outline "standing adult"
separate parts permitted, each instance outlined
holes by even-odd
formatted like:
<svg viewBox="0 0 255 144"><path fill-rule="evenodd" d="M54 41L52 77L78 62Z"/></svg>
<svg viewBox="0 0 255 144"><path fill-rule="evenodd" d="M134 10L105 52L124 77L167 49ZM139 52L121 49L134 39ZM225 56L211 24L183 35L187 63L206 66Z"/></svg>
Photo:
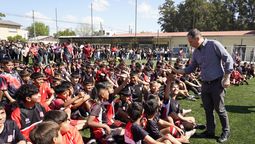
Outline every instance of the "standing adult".
<svg viewBox="0 0 255 144"><path fill-rule="evenodd" d="M230 135L230 129L228 116L225 108L224 101L225 91L224 93L224 88L227 88L230 84L230 74L233 69L233 59L221 43L215 40L210 40L205 38L201 35L200 31L196 29L191 29L187 35L188 41L192 47L196 48L193 53L191 64L187 68L175 70L177 69L172 68L173 71L177 73L187 74L191 73L195 71L198 66L201 70L201 77L203 81L202 88L202 100L206 116L206 122L207 130L201 134L205 137L210 138L215 137L215 121L213 112L214 110L218 113L222 127L222 133L218 140L219 143L227 141Z"/></svg>

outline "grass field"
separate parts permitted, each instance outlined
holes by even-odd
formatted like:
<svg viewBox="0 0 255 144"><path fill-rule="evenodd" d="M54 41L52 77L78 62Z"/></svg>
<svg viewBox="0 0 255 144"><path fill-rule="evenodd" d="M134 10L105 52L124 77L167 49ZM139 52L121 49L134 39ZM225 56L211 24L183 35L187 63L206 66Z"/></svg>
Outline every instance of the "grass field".
<svg viewBox="0 0 255 144"><path fill-rule="evenodd" d="M227 92L225 98L225 105L228 112L228 114L230 121L231 132L231 136L228 142L225 143L232 144L250 144L255 143L255 79L251 79L253 80L249 80L249 85L233 86L227 89ZM181 100L180 102L182 106L182 108L190 108L192 109L192 113L190 115L194 116L199 123L201 123L205 124L205 116L203 108L201 106L201 100L195 101L196 102L191 101ZM191 138L190 142L196 144L212 144L217 143L215 139L195 138ZM221 127L219 119L217 114L215 113L216 120L217 124L216 132L216 136L220 136L221 132ZM197 131L198 134L202 131Z"/></svg>

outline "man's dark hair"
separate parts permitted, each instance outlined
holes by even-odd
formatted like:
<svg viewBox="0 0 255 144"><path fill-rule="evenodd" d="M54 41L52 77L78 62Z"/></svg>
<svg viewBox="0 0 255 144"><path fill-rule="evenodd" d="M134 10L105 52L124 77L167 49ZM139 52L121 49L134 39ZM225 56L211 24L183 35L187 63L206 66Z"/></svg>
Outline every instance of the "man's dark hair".
<svg viewBox="0 0 255 144"><path fill-rule="evenodd" d="M4 65L10 63L8 62L12 62L14 61L10 58L8 57L3 59L2 58L1 63Z"/></svg>
<svg viewBox="0 0 255 144"><path fill-rule="evenodd" d="M85 79L82 83L83 85L92 84L94 83L94 81L92 77L91 78Z"/></svg>
<svg viewBox="0 0 255 144"><path fill-rule="evenodd" d="M30 77L32 78L30 79L36 80L34 79L42 78L45 76L41 73L39 72L35 72L33 73L32 73Z"/></svg>
<svg viewBox="0 0 255 144"><path fill-rule="evenodd" d="M5 106L1 101L0 104L0 110L5 110Z"/></svg>
<svg viewBox="0 0 255 144"><path fill-rule="evenodd" d="M22 77L30 76L30 72L26 69L25 69L21 71L20 70L19 75Z"/></svg>
<svg viewBox="0 0 255 144"><path fill-rule="evenodd" d="M133 122L134 122L140 118L142 116L143 112L143 107L141 103L137 102L134 102L128 106L127 112L129 116L132 121Z"/></svg>
<svg viewBox="0 0 255 144"><path fill-rule="evenodd" d="M108 89L108 88L105 83L101 82L100 82L96 84L92 91L92 93L91 98L94 99L98 99L99 97L99 91L102 89Z"/></svg>
<svg viewBox="0 0 255 144"><path fill-rule="evenodd" d="M52 121L46 121L48 122L43 122L37 125L30 133L29 137L32 143L37 144L52 144L54 143L53 140L54 137L58 137L59 132L60 128L60 126L56 123Z"/></svg>
<svg viewBox="0 0 255 144"><path fill-rule="evenodd" d="M195 29L191 29L188 33L187 36L191 37L193 39L197 37L197 36L201 36L201 33L198 29L194 28Z"/></svg>
<svg viewBox="0 0 255 144"><path fill-rule="evenodd" d="M149 99L151 100L147 100L144 104L144 108L146 116L150 116L149 117L154 115L157 111L158 109L158 103L157 99Z"/></svg>
<svg viewBox="0 0 255 144"><path fill-rule="evenodd" d="M71 74L71 77L74 78L80 78L80 74L77 72L75 72Z"/></svg>
<svg viewBox="0 0 255 144"><path fill-rule="evenodd" d="M45 114L44 119L44 121L52 121L58 123L56 124L60 124L66 121L67 121L68 117L67 113L65 111L59 110L51 110L53 111L49 111Z"/></svg>
<svg viewBox="0 0 255 144"><path fill-rule="evenodd" d="M19 101L26 102L26 97L30 97L35 94L39 93L39 91L37 87L35 85L31 84L25 84L23 85L16 91L15 96Z"/></svg>
<svg viewBox="0 0 255 144"><path fill-rule="evenodd" d="M153 94L149 94L147 97L147 99L145 99L146 101L153 100L157 101L159 97L158 96L158 95Z"/></svg>
<svg viewBox="0 0 255 144"><path fill-rule="evenodd" d="M60 85L57 85L54 89L55 93L57 94L61 94L62 93L71 87L73 85L71 83L67 81L63 81Z"/></svg>

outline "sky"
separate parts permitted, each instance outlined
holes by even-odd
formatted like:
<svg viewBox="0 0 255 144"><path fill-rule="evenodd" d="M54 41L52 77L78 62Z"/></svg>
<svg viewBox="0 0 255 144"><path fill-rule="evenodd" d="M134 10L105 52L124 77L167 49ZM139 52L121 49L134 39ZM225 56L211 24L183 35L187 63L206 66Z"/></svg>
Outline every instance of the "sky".
<svg viewBox="0 0 255 144"><path fill-rule="evenodd" d="M135 0L0 0L0 12L4 13L6 16L3 20L10 20L21 24L25 28L31 25L33 21L32 16L34 12L35 21L43 22L50 27L50 34L55 33L57 29L56 26L56 12L57 10L58 30L63 30L67 28L74 30L80 27L81 24L87 24L90 28L91 20L91 2L93 9L93 22L95 30L100 30L100 24L102 28L113 33L128 33L132 29L133 34L135 30ZM159 13L158 7L163 4L165 0L137 0L137 32L156 32L161 29L158 23ZM175 0L175 4L179 4L182 0Z"/></svg>

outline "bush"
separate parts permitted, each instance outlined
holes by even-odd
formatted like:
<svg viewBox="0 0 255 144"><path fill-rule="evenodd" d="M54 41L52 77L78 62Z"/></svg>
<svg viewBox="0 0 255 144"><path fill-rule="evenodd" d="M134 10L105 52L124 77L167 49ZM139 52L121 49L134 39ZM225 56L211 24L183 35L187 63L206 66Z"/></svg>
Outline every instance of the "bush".
<svg viewBox="0 0 255 144"><path fill-rule="evenodd" d="M13 37L11 36L7 37L8 41L12 41L15 42L19 41L22 42L26 42L27 40L21 36L19 35L14 36Z"/></svg>

